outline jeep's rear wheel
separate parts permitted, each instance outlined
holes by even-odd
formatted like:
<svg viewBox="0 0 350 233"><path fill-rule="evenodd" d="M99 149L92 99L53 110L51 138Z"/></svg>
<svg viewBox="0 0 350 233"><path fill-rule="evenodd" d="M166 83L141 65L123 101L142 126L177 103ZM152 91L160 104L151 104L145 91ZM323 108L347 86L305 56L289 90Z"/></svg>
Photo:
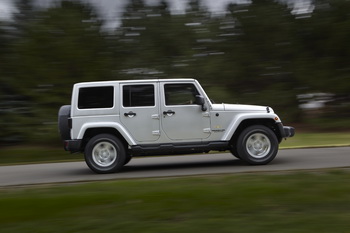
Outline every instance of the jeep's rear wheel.
<svg viewBox="0 0 350 233"><path fill-rule="evenodd" d="M112 135L108 134L101 134L97 135L90 139L86 146L85 151L85 160L90 169L97 173L110 173L119 171L125 163L126 156L126 152L124 146L120 140L116 137Z"/></svg>
<svg viewBox="0 0 350 233"><path fill-rule="evenodd" d="M237 143L237 153L239 157L244 161L250 164L257 165L261 165L266 164L272 161L275 157L278 151L278 141L276 136L272 130L265 126L259 125L255 125L249 127L242 131L242 132L238 138Z"/></svg>

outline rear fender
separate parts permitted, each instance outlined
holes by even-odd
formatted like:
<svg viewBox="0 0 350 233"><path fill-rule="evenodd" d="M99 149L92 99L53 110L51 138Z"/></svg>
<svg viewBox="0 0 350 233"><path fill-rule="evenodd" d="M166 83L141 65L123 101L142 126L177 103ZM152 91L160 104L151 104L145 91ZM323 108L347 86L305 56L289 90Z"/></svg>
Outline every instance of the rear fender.
<svg viewBox="0 0 350 233"><path fill-rule="evenodd" d="M94 123L89 123L83 124L78 134L77 139L83 139L84 136L86 131L89 129L96 128L112 128L117 130L122 136L129 145L136 145L136 143L133 139L130 134L121 124L114 122L92 122Z"/></svg>

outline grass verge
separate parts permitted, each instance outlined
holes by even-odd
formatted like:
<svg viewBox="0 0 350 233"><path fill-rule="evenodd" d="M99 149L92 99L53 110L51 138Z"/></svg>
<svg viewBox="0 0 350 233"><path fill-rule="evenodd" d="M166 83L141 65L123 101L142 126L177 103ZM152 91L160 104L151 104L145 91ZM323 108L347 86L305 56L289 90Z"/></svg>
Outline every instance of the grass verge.
<svg viewBox="0 0 350 233"><path fill-rule="evenodd" d="M32 146L13 146L9 147L0 148L0 165L11 164L41 163L46 162L74 161L83 160L83 154L69 154L69 152L64 151L62 147L58 147ZM340 146L350 146L350 133L340 132L342 133L297 133L295 137L289 138L281 143L280 146L281 149L292 148L317 147Z"/></svg>
<svg viewBox="0 0 350 233"><path fill-rule="evenodd" d="M203 233L222 232L279 232L317 233L330 232L348 232L350 228L350 182L350 172L345 170L335 170L321 173L310 173L298 172L286 174L263 174L225 175L182 178L152 179L99 182L69 186L38 186L22 188L9 188L0 190L0 231L8 233L17 232L59 232L82 232L86 233L103 232L145 232L177 232L199 232Z"/></svg>
<svg viewBox="0 0 350 233"><path fill-rule="evenodd" d="M283 140L280 145L280 149L287 148L296 148L319 147L342 146L350 146L350 134L349 132L345 132L323 133L305 133L307 132L299 133L297 131L295 136L286 140Z"/></svg>
<svg viewBox="0 0 350 233"><path fill-rule="evenodd" d="M60 147L33 146L20 145L22 146L15 146L0 148L0 165L23 164L35 163L52 162L75 161L84 159L81 154L71 154L68 152L64 151L64 149Z"/></svg>

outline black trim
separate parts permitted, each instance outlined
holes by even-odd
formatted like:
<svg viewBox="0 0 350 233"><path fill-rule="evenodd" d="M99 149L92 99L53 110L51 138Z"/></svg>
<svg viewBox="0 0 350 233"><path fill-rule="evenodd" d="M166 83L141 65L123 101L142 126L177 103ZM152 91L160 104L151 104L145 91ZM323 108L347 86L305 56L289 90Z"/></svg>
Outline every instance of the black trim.
<svg viewBox="0 0 350 233"><path fill-rule="evenodd" d="M178 154L199 153L204 152L208 152L211 150L224 151L229 149L229 141L212 141L210 142L198 142L176 143L154 144L149 144L137 145L131 146L131 152L133 156L148 155L161 155Z"/></svg>
<svg viewBox="0 0 350 233"><path fill-rule="evenodd" d="M127 112L129 113L124 113L124 116L127 117L132 117L136 116L136 113L135 113L131 111Z"/></svg>
<svg viewBox="0 0 350 233"><path fill-rule="evenodd" d="M280 134L282 138L293 137L295 134L295 129L293 127L287 126L283 126L283 124L281 123L277 123L279 131L280 131Z"/></svg>
<svg viewBox="0 0 350 233"><path fill-rule="evenodd" d="M288 126L284 126L283 129L284 129L284 133L285 137L293 137L295 134L295 129L292 127Z"/></svg>
<svg viewBox="0 0 350 233"><path fill-rule="evenodd" d="M69 117L68 120L68 128L71 129L72 129L72 118Z"/></svg>
<svg viewBox="0 0 350 233"><path fill-rule="evenodd" d="M81 144L82 146L82 140L76 139L78 140L64 140L64 148L66 151L70 151L72 153L78 152L82 151Z"/></svg>

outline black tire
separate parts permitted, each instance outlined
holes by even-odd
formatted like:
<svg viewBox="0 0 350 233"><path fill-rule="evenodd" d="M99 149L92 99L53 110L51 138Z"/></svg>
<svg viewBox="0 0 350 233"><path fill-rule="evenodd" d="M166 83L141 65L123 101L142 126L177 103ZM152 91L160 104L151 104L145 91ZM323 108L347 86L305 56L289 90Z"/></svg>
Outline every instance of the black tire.
<svg viewBox="0 0 350 233"><path fill-rule="evenodd" d="M124 160L124 165L128 164L130 162L132 158L132 156L128 155L127 154L125 161Z"/></svg>
<svg viewBox="0 0 350 233"><path fill-rule="evenodd" d="M108 134L99 134L90 139L85 148L85 159L86 163L90 169L97 173L105 174L106 173L111 173L120 171L125 163L126 157L126 151L124 146L122 142L116 137L112 135Z"/></svg>
<svg viewBox="0 0 350 233"><path fill-rule="evenodd" d="M239 159L240 159L240 158L237 151L237 146L233 144L231 144L231 146L230 151L233 156Z"/></svg>
<svg viewBox="0 0 350 233"><path fill-rule="evenodd" d="M237 153L239 158L248 163L254 165L263 165L267 164L273 160L277 154L278 150L278 141L276 136L272 130L265 126L261 125L254 125L249 127L242 131L238 138L236 146Z"/></svg>

